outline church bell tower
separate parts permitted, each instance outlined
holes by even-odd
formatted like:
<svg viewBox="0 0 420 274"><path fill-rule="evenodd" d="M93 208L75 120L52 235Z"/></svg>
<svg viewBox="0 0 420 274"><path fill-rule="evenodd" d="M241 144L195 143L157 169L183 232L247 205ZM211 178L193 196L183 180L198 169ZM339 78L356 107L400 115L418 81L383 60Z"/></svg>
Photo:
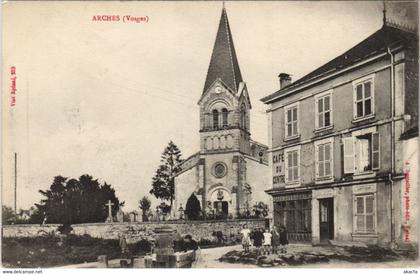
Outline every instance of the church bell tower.
<svg viewBox="0 0 420 274"><path fill-rule="evenodd" d="M203 184L202 202L204 210L211 210L219 214L237 216L241 210L245 207L245 203L249 203L250 190L246 183L246 161L244 155L250 153L250 113L251 105L246 85L242 78L225 7L223 7L222 12L202 94L198 103L200 107L200 161Z"/></svg>

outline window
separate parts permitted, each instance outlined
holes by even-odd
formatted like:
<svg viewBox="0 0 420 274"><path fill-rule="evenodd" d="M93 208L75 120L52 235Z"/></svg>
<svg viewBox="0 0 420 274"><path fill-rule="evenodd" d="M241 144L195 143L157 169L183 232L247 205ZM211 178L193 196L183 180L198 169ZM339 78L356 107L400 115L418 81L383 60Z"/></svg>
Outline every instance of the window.
<svg viewBox="0 0 420 274"><path fill-rule="evenodd" d="M295 183L299 182L300 172L300 167L299 169L300 162L300 158L299 160L300 154L300 149L298 148L294 148L285 152L286 156L286 172L285 170L286 176L286 183Z"/></svg>
<svg viewBox="0 0 420 274"><path fill-rule="evenodd" d="M311 199L299 199L297 200L291 200L276 202L274 205L274 209L275 213L278 218L276 218L276 225L281 225L285 226L289 234L288 236L289 240L300 240L311 241ZM290 196L287 198L291 198Z"/></svg>
<svg viewBox="0 0 420 274"><path fill-rule="evenodd" d="M218 110L214 110L212 111L213 119L213 128L215 129L219 128L219 114Z"/></svg>
<svg viewBox="0 0 420 274"><path fill-rule="evenodd" d="M226 164L225 164L221 162L217 162L214 166L213 168L214 170L214 176L217 178L221 178L225 176L227 172L227 168Z"/></svg>
<svg viewBox="0 0 420 274"><path fill-rule="evenodd" d="M246 129L247 127L247 121L246 117L247 113L246 112L246 108L244 104L241 107L241 125L242 129Z"/></svg>
<svg viewBox="0 0 420 274"><path fill-rule="evenodd" d="M353 137L343 138L344 173L362 173L380 169L380 160L379 133L375 132L358 135Z"/></svg>
<svg viewBox="0 0 420 274"><path fill-rule="evenodd" d="M368 117L374 114L374 98L373 81L373 77L372 77L361 79L363 80L353 83L354 89L354 118L357 119Z"/></svg>
<svg viewBox="0 0 420 274"><path fill-rule="evenodd" d="M354 222L355 232L363 232L361 233L375 232L376 227L375 222L376 224L375 213L375 194L368 194L366 195L359 195L355 196L354 201L355 205L354 206L354 212L355 218Z"/></svg>
<svg viewBox="0 0 420 274"><path fill-rule="evenodd" d="M222 125L223 127L227 127L228 125L228 110L225 108L223 108L222 111Z"/></svg>
<svg viewBox="0 0 420 274"><path fill-rule="evenodd" d="M320 129L332 126L332 93L333 92L329 91L327 93L323 93L320 95L315 97L315 101L316 115L315 119L316 129Z"/></svg>
<svg viewBox="0 0 420 274"><path fill-rule="evenodd" d="M329 139L320 141L315 143L315 150L316 178L328 178L332 177L333 173L332 171L333 167L333 139L329 138Z"/></svg>
<svg viewBox="0 0 420 274"><path fill-rule="evenodd" d="M287 108L285 108L286 124L285 122L286 127L285 132L286 130L286 138L298 136L298 105L294 105Z"/></svg>

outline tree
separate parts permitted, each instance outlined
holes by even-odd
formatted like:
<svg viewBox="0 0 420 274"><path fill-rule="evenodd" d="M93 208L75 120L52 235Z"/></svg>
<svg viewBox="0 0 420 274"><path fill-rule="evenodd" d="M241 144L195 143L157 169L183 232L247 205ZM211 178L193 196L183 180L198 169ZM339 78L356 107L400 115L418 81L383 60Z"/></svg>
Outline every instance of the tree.
<svg viewBox="0 0 420 274"><path fill-rule="evenodd" d="M124 203L120 203L115 194L115 190L107 183L100 184L98 180L89 175L83 175L76 179L71 179L61 176L56 176L53 181L49 189L44 191L42 190L38 191L45 197L39 204L35 204L37 208L36 213L37 216L47 216L47 223L52 223L71 224L78 223L101 222L105 221L108 216L107 203L110 199L114 205L112 208L112 214L115 215L119 208Z"/></svg>
<svg viewBox="0 0 420 274"><path fill-rule="evenodd" d="M12 208L7 206L2 205L2 224L10 224L14 223L14 222L16 218L15 214Z"/></svg>
<svg viewBox="0 0 420 274"><path fill-rule="evenodd" d="M142 211L142 217L143 221L148 221L148 218L147 213L149 210L151 206L151 202L149 198L145 196L139 201L139 207Z"/></svg>
<svg viewBox="0 0 420 274"><path fill-rule="evenodd" d="M150 190L150 194L153 194L156 198L164 200L170 201L170 207L172 208L174 197L174 178L177 173L181 171L180 164L182 162L181 157L181 152L175 144L171 141L170 141L162 154L161 159L161 163L154 176L152 180L152 189Z"/></svg>
<svg viewBox="0 0 420 274"><path fill-rule="evenodd" d="M188 199L186 205L185 213L189 220L197 220L199 217L201 210L200 202L199 201L193 192L190 197Z"/></svg>
<svg viewBox="0 0 420 274"><path fill-rule="evenodd" d="M157 207L160 211L161 213L165 215L170 213L171 209L171 206L166 204L167 203L162 202L162 203L157 206Z"/></svg>

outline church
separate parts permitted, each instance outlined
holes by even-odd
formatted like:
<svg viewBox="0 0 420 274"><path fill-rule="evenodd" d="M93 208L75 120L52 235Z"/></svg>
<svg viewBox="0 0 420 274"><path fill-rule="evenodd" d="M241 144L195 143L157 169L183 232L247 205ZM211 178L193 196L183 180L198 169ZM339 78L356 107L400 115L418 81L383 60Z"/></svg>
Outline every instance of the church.
<svg viewBox="0 0 420 274"><path fill-rule="evenodd" d="M229 24L226 9L223 7L218 29L202 94L198 102L200 119L199 135L200 139L200 150L186 159L181 165L181 171L175 176L175 197L172 215L177 216L180 208L185 206L189 197L194 194L200 202L202 210L205 214L225 218L238 218L246 216L247 212L252 212L253 207L258 203L262 202L269 206L273 205L269 197L264 191L270 188L270 171L268 165L267 146L252 140L250 132L250 118L251 102L246 84L242 78Z"/></svg>

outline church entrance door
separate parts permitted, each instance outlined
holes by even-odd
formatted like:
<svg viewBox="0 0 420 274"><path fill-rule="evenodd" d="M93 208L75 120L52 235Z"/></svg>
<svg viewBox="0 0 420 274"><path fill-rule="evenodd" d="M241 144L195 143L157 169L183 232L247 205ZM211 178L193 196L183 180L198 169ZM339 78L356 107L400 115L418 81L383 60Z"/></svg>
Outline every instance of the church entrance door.
<svg viewBox="0 0 420 274"><path fill-rule="evenodd" d="M227 218L228 214L228 202L226 201L215 201L214 203L214 207L216 212L216 216L220 218Z"/></svg>

